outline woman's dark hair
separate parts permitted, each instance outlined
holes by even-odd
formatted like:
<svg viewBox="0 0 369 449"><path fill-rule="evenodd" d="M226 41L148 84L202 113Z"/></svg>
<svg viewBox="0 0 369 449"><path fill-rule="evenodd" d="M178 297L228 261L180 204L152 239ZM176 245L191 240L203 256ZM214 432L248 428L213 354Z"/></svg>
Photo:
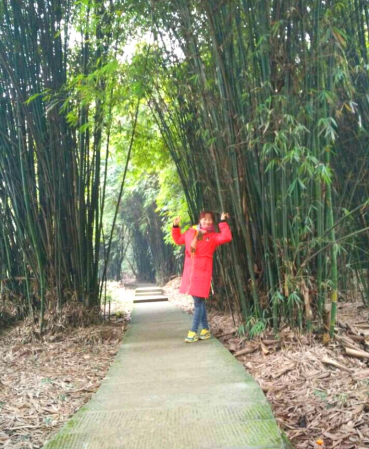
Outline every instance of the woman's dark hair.
<svg viewBox="0 0 369 449"><path fill-rule="evenodd" d="M208 210L204 210L200 212L199 220L200 220L205 217L206 213L207 214L211 215L213 221L215 224L215 215L213 211Z"/></svg>

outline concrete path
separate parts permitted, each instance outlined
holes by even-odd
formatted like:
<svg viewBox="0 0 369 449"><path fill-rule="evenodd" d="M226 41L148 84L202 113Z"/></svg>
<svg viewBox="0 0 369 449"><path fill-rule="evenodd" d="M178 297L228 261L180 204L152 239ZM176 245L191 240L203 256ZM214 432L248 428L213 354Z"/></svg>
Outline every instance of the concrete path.
<svg viewBox="0 0 369 449"><path fill-rule="evenodd" d="M280 449L285 448L270 408L261 389L238 361L214 338L189 344L183 342L193 318L167 302L150 303L135 304L131 325L125 336L121 347L99 390L87 404L81 408L56 436L43 449L252 449Z"/></svg>

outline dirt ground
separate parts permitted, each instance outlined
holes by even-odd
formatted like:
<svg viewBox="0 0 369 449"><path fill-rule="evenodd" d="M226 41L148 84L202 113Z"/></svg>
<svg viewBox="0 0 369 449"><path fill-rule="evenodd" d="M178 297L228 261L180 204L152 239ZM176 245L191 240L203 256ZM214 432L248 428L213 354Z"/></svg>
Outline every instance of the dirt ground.
<svg viewBox="0 0 369 449"><path fill-rule="evenodd" d="M261 385L271 405L280 428L285 432L296 449L318 448L359 449L369 448L369 359L346 356L346 348L352 346L355 350L368 352L369 334L369 312L362 308L360 303L339 304L337 333L340 340L322 342L322 336L299 335L285 326L277 340L271 332L266 332L252 341L239 337L235 331L239 324L228 314L210 310L209 320L212 333L229 349ZM120 345L132 309L133 289L116 283L109 286L110 310L114 315L108 323L79 328L67 328L60 326L41 340L36 337L32 326L26 321L10 328L0 334L0 447L6 449L39 449L50 436L59 430L66 420L87 401L98 388L108 369ZM180 279L176 278L164 288L173 303L187 312L192 314L193 306L192 298L178 293Z"/></svg>
<svg viewBox="0 0 369 449"><path fill-rule="evenodd" d="M319 447L342 449L363 449L369 447L369 358L347 357L345 347L353 345L353 350L368 354L369 336L369 311L364 309L361 303L340 303L338 307L338 316L337 337L344 340L324 341L322 336L300 335L285 326L277 340L270 330L251 341L239 337L235 331L238 326L229 314L210 310L209 321L211 332L229 349L260 384L270 403L278 423L296 449L320 448ZM180 279L176 278L167 285L165 291L173 303L192 314L193 306L192 298L178 293Z"/></svg>

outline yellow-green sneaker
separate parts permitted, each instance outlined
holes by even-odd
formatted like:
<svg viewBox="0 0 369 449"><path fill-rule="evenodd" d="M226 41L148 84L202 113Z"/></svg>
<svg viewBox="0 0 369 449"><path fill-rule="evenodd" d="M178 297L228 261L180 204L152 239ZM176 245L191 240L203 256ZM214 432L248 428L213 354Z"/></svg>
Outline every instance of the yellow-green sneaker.
<svg viewBox="0 0 369 449"><path fill-rule="evenodd" d="M201 340L205 340L211 338L211 335L209 330L207 329L202 329L199 337Z"/></svg>
<svg viewBox="0 0 369 449"><path fill-rule="evenodd" d="M194 342L198 341L198 337L196 333L197 332L189 331L187 336L185 340L185 342L191 343Z"/></svg>

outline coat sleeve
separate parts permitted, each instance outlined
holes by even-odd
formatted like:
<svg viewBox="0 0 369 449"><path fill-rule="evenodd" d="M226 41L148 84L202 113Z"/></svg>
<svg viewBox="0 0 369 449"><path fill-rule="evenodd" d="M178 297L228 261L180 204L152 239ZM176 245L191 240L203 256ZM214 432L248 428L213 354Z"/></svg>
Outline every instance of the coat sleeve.
<svg viewBox="0 0 369 449"><path fill-rule="evenodd" d="M232 235L228 223L224 222L220 222L219 224L219 228L220 232L216 235L215 242L216 246L224 244L230 242L232 239Z"/></svg>
<svg viewBox="0 0 369 449"><path fill-rule="evenodd" d="M180 227L172 227L172 237L174 241L177 245L184 245L185 243L185 233L181 234L181 230Z"/></svg>

